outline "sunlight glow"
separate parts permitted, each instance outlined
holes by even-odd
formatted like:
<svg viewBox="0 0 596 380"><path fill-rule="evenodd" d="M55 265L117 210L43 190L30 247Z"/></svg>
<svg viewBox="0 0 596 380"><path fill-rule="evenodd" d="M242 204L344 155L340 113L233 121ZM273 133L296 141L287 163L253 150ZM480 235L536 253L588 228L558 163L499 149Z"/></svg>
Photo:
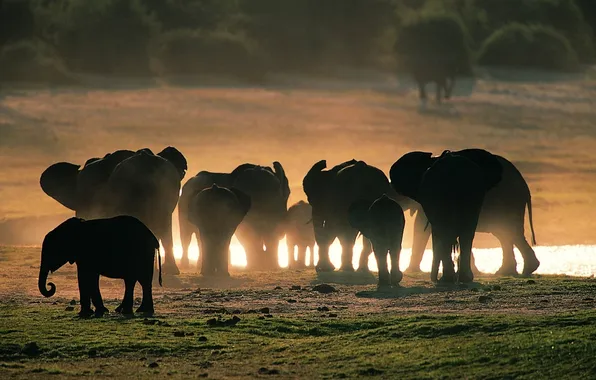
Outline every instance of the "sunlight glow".
<svg viewBox="0 0 596 380"><path fill-rule="evenodd" d="M574 276L591 276L596 275L596 245L568 245L566 246L539 246L533 247L541 264L536 274L562 274ZM486 273L494 273L499 269L502 259L502 252L500 248L492 248L488 249L474 249L476 264L479 270ZM231 245L232 256L231 265L237 267L246 267L246 262L245 250L234 235ZM330 248L330 260L338 269L341 264L341 247L337 239ZM280 241L278 262L281 268L288 267L288 253L285 238ZM400 267L403 271L410 262L411 248L405 248L401 250L400 261ZM194 235L189 248L189 258L192 264L196 263L199 253ZM426 249L421 265L423 271L430 271L432 256L432 250ZM359 258L362 247L361 236L357 241L354 248L353 262L354 268L358 267ZM515 249L516 260L518 264L517 269L521 273L523 269L523 260L519 251ZM374 272L378 271L374 255L371 255L368 262L369 269ZM177 242L174 248L175 258L180 259L182 252L182 246ZM315 263L318 259L318 248L315 246ZM307 263L309 261L310 253L307 253Z"/></svg>

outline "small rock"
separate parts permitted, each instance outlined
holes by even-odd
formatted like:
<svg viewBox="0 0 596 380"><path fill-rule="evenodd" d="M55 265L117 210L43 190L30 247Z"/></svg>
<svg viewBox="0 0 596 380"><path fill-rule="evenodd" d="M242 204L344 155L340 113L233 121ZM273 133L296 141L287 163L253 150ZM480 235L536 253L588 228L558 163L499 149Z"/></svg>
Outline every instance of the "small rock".
<svg viewBox="0 0 596 380"><path fill-rule="evenodd" d="M208 373L201 373L203 374L199 374L198 377L201 378L206 378L208 377Z"/></svg>
<svg viewBox="0 0 596 380"><path fill-rule="evenodd" d="M299 285L292 285L290 289L291 290L301 290L301 286Z"/></svg>
<svg viewBox="0 0 596 380"><path fill-rule="evenodd" d="M167 327L171 327L171 325L167 322L163 321L159 321L156 323L160 326Z"/></svg>
<svg viewBox="0 0 596 380"><path fill-rule="evenodd" d="M58 303L59 302L55 301L51 304L54 305L58 305Z"/></svg>
<svg viewBox="0 0 596 380"><path fill-rule="evenodd" d="M96 357L97 355L97 349L96 349L93 348L88 351L88 356L91 357Z"/></svg>
<svg viewBox="0 0 596 380"><path fill-rule="evenodd" d="M159 367L159 364L156 362L152 362L148 364L148 367L151 368L155 368Z"/></svg>
<svg viewBox="0 0 596 380"><path fill-rule="evenodd" d="M65 311L74 311L75 308L72 306L67 306L65 309Z"/></svg>
<svg viewBox="0 0 596 380"><path fill-rule="evenodd" d="M263 307L265 308L261 308L259 311L264 314L268 314L270 313L270 309L267 307Z"/></svg>
<svg viewBox="0 0 596 380"><path fill-rule="evenodd" d="M526 283L532 285L532 284L536 284L536 282L537 281L530 279L526 281Z"/></svg>
<svg viewBox="0 0 596 380"><path fill-rule="evenodd" d="M148 325L153 325L158 324L159 321L155 319L149 319L145 318L143 321L143 324Z"/></svg>
<svg viewBox="0 0 596 380"><path fill-rule="evenodd" d="M206 321L206 324L209 326L213 326L217 325L218 320L215 318L211 318Z"/></svg>
<svg viewBox="0 0 596 380"><path fill-rule="evenodd" d="M551 302L547 299L543 299L539 301L542 303L547 303Z"/></svg>
<svg viewBox="0 0 596 380"><path fill-rule="evenodd" d="M173 334L176 337L184 337L186 335L184 331L174 331Z"/></svg>
<svg viewBox="0 0 596 380"><path fill-rule="evenodd" d="M241 311L237 309L235 310L234 311L233 309L232 314L237 315L237 314L241 314Z"/></svg>
<svg viewBox="0 0 596 380"><path fill-rule="evenodd" d="M190 333L186 333L186 336L193 336L196 334L193 332L188 332Z"/></svg>
<svg viewBox="0 0 596 380"><path fill-rule="evenodd" d="M583 298L582 301L587 302L593 302L594 300L594 298L590 297L585 297L587 298Z"/></svg>
<svg viewBox="0 0 596 380"><path fill-rule="evenodd" d="M261 368L259 368L258 373L264 375L277 375L280 373L279 370L275 369L270 369L263 367Z"/></svg>
<svg viewBox="0 0 596 380"><path fill-rule="evenodd" d="M76 299L75 301L74 299L70 301L69 304L70 305L76 305L77 304Z"/></svg>
<svg viewBox="0 0 596 380"><path fill-rule="evenodd" d="M337 291L333 286L326 284L319 284L319 285L314 286L312 290L323 294L327 294L332 293Z"/></svg>
<svg viewBox="0 0 596 380"><path fill-rule="evenodd" d="M317 311L324 312L328 312L330 309L328 307L324 306L320 307L319 308L318 306Z"/></svg>
<svg viewBox="0 0 596 380"><path fill-rule="evenodd" d="M492 288L494 291L498 291L502 289L503 288L499 285L493 285Z"/></svg>
<svg viewBox="0 0 596 380"><path fill-rule="evenodd" d="M213 363L209 361L205 361L198 364L199 367L204 369L211 368L213 365Z"/></svg>
<svg viewBox="0 0 596 380"><path fill-rule="evenodd" d="M339 315L335 313L330 313L328 316L332 318L336 317Z"/></svg>
<svg viewBox="0 0 596 380"><path fill-rule="evenodd" d="M492 298L490 296L482 295L478 297L478 301L482 303L486 303L492 300Z"/></svg>
<svg viewBox="0 0 596 380"><path fill-rule="evenodd" d="M290 303L296 303L297 301L293 299L288 299L287 302Z"/></svg>
<svg viewBox="0 0 596 380"><path fill-rule="evenodd" d="M41 352L40 348L36 342L29 342L24 345L22 349L22 353L28 356L38 356Z"/></svg>
<svg viewBox="0 0 596 380"><path fill-rule="evenodd" d="M241 319L238 317L237 316L233 316L232 318L224 322L225 325L229 326L233 326L237 324Z"/></svg>
<svg viewBox="0 0 596 380"><path fill-rule="evenodd" d="M281 286L277 286L273 289L276 290L282 290L282 287Z"/></svg>
<svg viewBox="0 0 596 380"><path fill-rule="evenodd" d="M262 320L266 318L264 316L260 316L256 319Z"/></svg>
<svg viewBox="0 0 596 380"><path fill-rule="evenodd" d="M479 289L477 288L470 288L470 291L475 292L479 292Z"/></svg>
<svg viewBox="0 0 596 380"><path fill-rule="evenodd" d="M384 373L384 371L380 370L371 367L364 370L360 370L359 373L359 375L364 376L378 376Z"/></svg>
<svg viewBox="0 0 596 380"><path fill-rule="evenodd" d="M273 318L273 315L269 314L267 314L266 313L265 318Z"/></svg>
<svg viewBox="0 0 596 380"><path fill-rule="evenodd" d="M198 337L198 341L201 342L206 342L208 340L207 337L203 336L199 336L201 337Z"/></svg>

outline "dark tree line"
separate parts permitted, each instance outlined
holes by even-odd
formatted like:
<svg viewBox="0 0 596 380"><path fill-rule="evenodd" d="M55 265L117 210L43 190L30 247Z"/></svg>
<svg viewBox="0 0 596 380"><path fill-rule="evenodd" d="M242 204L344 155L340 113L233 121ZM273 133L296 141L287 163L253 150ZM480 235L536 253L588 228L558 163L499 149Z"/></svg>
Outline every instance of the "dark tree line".
<svg viewBox="0 0 596 380"><path fill-rule="evenodd" d="M465 35L466 58L473 64L537 67L560 70L572 70L595 61L596 1L590 0L222 0L113 0L91 1L69 0L0 0L0 79L32 79L54 81L66 80L71 73L89 73L109 75L153 75L220 74L255 79L271 71L328 72L340 67L368 68L392 71L398 69L400 61L420 59L420 54L444 60L444 48L462 49L460 36ZM416 46L416 39L404 42L403 32L418 22L425 31L437 45ZM458 20L462 33L455 33L443 27L450 22L427 22L438 17ZM535 59L528 60L527 51L534 52ZM403 46L410 46L412 50L402 50Z"/></svg>

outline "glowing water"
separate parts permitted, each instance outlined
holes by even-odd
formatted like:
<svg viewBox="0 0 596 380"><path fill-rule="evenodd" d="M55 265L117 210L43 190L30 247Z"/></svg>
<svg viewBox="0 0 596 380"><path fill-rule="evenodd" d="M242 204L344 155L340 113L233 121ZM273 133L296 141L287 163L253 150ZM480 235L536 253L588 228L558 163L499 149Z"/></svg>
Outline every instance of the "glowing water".
<svg viewBox="0 0 596 380"><path fill-rule="evenodd" d="M568 246L537 246L533 248L541 264L536 273L541 274L564 274L574 276L587 276L596 275L596 245L570 245ZM501 265L502 257L502 252L500 248L493 248L489 249L473 249L478 269L487 273L495 273ZM242 267L246 266L246 259L244 250L234 235L231 245L232 256L231 261L232 266ZM338 269L341 264L341 248L337 239L330 248L330 259ZM278 262L281 267L287 267L288 263L287 247L284 239L280 241ZM401 253L400 260L400 267L403 271L410 262L411 248L404 248ZM426 250L421 265L423 271L430 271L432 256L431 250ZM192 262L196 261L199 253L194 236L189 251L189 257ZM362 243L361 238L354 247L353 264L357 269ZM523 268L523 260L517 248L515 252L519 273ZM371 255L369 259L369 270L377 272L376 259ZM175 256L178 260L182 254L182 248L178 243L175 247ZM315 262L318 258L317 253L319 249L315 247Z"/></svg>

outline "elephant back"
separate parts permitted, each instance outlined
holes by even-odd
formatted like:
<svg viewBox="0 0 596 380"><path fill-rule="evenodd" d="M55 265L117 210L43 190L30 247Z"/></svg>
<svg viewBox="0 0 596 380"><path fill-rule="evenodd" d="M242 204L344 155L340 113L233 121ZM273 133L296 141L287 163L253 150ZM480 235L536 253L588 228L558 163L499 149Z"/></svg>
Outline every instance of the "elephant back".
<svg viewBox="0 0 596 380"><path fill-rule="evenodd" d="M466 149L451 153L465 157L477 164L482 170L485 177L486 189L488 190L496 186L502 179L503 171L503 167L497 156L483 149Z"/></svg>
<svg viewBox="0 0 596 380"><path fill-rule="evenodd" d="M333 192L337 197L336 201L343 211L347 211L350 205L356 200L366 200L372 202L388 192L390 188L390 184L388 178L381 170L360 160L358 163L344 168L339 171L333 184Z"/></svg>

